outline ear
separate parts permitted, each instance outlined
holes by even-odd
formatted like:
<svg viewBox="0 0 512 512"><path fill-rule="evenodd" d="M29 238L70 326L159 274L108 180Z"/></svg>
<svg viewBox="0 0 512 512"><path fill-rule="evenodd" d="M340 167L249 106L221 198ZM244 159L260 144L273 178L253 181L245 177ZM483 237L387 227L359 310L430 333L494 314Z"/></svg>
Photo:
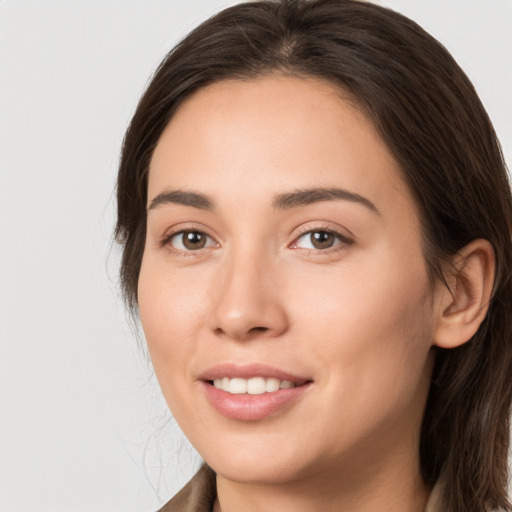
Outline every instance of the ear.
<svg viewBox="0 0 512 512"><path fill-rule="evenodd" d="M495 269L495 260L494 251L490 243L483 239L476 239L466 246L455 255L453 262L453 274L447 278L448 287L441 283L436 291L438 302L438 316L435 328L433 344L442 348L453 348L468 342L477 331L487 313L494 283Z"/></svg>

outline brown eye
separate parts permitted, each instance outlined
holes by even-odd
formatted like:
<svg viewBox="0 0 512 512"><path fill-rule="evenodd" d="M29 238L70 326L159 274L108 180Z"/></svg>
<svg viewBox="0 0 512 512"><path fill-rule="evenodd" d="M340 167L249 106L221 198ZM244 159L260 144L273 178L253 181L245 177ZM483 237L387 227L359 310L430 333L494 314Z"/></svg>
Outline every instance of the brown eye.
<svg viewBox="0 0 512 512"><path fill-rule="evenodd" d="M204 247L206 243L206 236L200 232L196 232L192 231L193 232L185 232L182 234L184 247L190 250L200 249Z"/></svg>
<svg viewBox="0 0 512 512"><path fill-rule="evenodd" d="M175 249L183 251L192 251L202 249L206 247L210 247L214 245L213 239L203 232L192 230L182 231L173 235L170 241L170 245Z"/></svg>
<svg viewBox="0 0 512 512"><path fill-rule="evenodd" d="M319 249L324 249L332 247L336 240L335 236L333 233L325 231L314 231L309 234L311 243L314 248Z"/></svg>
<svg viewBox="0 0 512 512"><path fill-rule="evenodd" d="M324 229L319 229L306 232L299 237L293 245L297 248L315 250L324 250L343 245L350 245L352 241L341 234L336 232Z"/></svg>

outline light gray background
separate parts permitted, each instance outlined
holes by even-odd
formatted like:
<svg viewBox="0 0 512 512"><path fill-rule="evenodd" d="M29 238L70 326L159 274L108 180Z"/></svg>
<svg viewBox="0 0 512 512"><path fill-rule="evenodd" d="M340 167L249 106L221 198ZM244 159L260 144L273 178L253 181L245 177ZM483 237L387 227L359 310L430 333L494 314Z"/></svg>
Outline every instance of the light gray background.
<svg viewBox="0 0 512 512"><path fill-rule="evenodd" d="M91 0L0 0L0 479L0 512L154 511L189 478L198 460L170 420L146 358L126 318L117 287L118 251L110 245L114 214L113 192L120 145L125 128L151 72L169 48L192 27L223 6L237 3L220 0ZM494 122L510 167L512 156L512 0L384 0L384 4L411 16L445 44L470 76Z"/></svg>

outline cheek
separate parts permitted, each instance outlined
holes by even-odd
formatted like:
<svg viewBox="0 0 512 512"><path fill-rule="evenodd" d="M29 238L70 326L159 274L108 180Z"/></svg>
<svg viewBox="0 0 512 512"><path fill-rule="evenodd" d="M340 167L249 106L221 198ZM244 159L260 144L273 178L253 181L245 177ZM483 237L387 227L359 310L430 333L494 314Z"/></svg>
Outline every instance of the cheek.
<svg viewBox="0 0 512 512"><path fill-rule="evenodd" d="M389 254L376 250L374 254L353 257L337 267L311 269L307 272L299 270L282 285L288 287L286 300L297 316L297 321L305 316L308 322L320 329L331 330L333 334L355 337L354 342L358 339L370 341L374 338L382 339L388 331L406 331L414 338L411 328L427 324L429 320L428 310L430 291L426 269L421 256L408 257L407 253Z"/></svg>
<svg viewBox="0 0 512 512"><path fill-rule="evenodd" d="M197 292L198 283L194 282L193 276L184 276L179 272L172 272L156 257L150 255L144 257L139 278L138 289L138 294L140 318L150 354L156 374L165 393L171 380L177 375L177 368L181 372L188 367L193 357L195 344L204 314L204 299L201 294Z"/></svg>
<svg viewBox="0 0 512 512"><path fill-rule="evenodd" d="M400 407L413 398L427 372L427 361L432 337L432 316L429 312L429 285L422 258L409 259L406 266L402 257L390 257L387 261L381 257L374 263L360 261L337 272L323 275L319 273L303 278L301 288L309 290L306 295L298 290L289 295L296 297L293 308L302 331L308 332L310 336L303 336L310 358L317 361L325 370L322 375L322 384L333 390L337 397L346 404L357 404L360 413L363 407L370 415L387 407Z"/></svg>

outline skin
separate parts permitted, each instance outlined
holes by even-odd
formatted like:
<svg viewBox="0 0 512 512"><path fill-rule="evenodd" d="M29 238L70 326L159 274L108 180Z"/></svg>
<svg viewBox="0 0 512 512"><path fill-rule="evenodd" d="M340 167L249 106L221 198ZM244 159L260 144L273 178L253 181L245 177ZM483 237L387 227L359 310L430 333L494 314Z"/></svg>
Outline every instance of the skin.
<svg viewBox="0 0 512 512"><path fill-rule="evenodd" d="M148 210L147 235L138 292L141 320L158 380L171 411L193 445L216 472L219 503L223 511L422 511L429 493L419 474L418 439L433 361L432 350L447 303L430 285L421 246L420 222L415 205L395 160L369 121L343 92L324 82L274 74L257 80L219 82L198 91L180 107L155 148L149 172L148 208L157 196L171 190L192 191L211 198L213 209L163 201ZM264 363L313 380L304 394L288 407L260 421L226 419L206 400L198 376L213 364L227 363ZM339 187L370 200L378 212L359 202L345 199L326 200L282 209L272 207L276 195L317 187ZM208 234L204 248L187 250L179 233L183 228ZM339 232L330 248L320 250L311 245L310 230Z"/></svg>

